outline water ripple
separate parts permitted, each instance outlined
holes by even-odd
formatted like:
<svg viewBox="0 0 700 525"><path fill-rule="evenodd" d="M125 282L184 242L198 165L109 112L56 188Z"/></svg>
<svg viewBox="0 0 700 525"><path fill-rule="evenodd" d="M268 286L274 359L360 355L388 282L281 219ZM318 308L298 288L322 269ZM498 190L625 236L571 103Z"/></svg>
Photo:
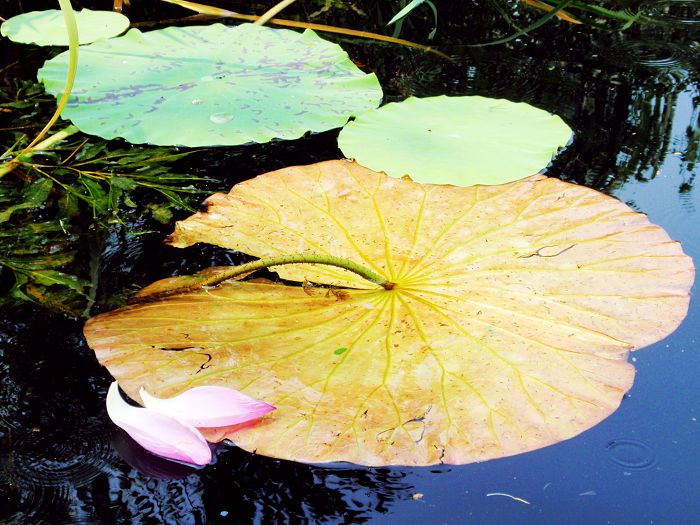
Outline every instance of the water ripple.
<svg viewBox="0 0 700 525"><path fill-rule="evenodd" d="M646 41L644 42L637 41L633 42L626 42L621 45L620 51L625 54L633 61L639 65L656 68L672 68L681 66L682 51L677 45L667 42L660 42Z"/></svg>
<svg viewBox="0 0 700 525"><path fill-rule="evenodd" d="M108 437L101 428L85 429L76 428L70 433L57 434L37 432L28 432L13 436L14 450L3 469L2 478L8 478L23 489L36 490L40 487L56 487L66 485L78 487L86 484L102 473L111 453Z"/></svg>
<svg viewBox="0 0 700 525"><path fill-rule="evenodd" d="M667 0L657 1L655 0L647 5L643 10L644 16L652 21L671 24L686 25L700 25L700 0Z"/></svg>
<svg viewBox="0 0 700 525"><path fill-rule="evenodd" d="M69 486L65 485L56 487L40 486L34 486L27 488L12 484L6 487L2 486L2 494L12 501L14 509L21 508L8 515L0 514L0 522L6 525L57 525L56 516L62 514L68 509L73 498L73 492Z"/></svg>
<svg viewBox="0 0 700 525"><path fill-rule="evenodd" d="M654 467L657 462L656 455L653 449L645 443L641 441L630 439L615 439L609 443L606 447L609 453L609 459L615 464L626 470L648 470Z"/></svg>

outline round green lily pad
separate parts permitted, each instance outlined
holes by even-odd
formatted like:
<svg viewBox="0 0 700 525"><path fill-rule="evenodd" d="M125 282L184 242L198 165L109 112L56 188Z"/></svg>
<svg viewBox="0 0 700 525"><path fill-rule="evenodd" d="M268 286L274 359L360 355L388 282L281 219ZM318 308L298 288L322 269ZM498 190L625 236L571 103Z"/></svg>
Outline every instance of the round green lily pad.
<svg viewBox="0 0 700 525"><path fill-rule="evenodd" d="M428 98L410 98L402 102L392 103L361 115L342 130L338 140L340 148L346 156L369 168L396 177L408 175L418 182L464 186L479 184L500 184L520 179L534 174L546 167L554 154L571 139L571 130L559 117L526 104L477 96L452 97L440 96Z"/></svg>
<svg viewBox="0 0 700 525"><path fill-rule="evenodd" d="M193 146L233 145L269 141L274 138L295 139L309 131L318 132L343 126L350 117L376 107L383 96L376 75L361 72L339 46L319 38L313 31L298 32L244 24L236 27L215 24L210 26L174 27L148 32L132 29L122 37L97 42L81 49L77 76L70 100L62 115L83 131L108 139L122 137L133 143ZM47 91L57 96L63 91L69 55L64 53L46 62L38 75Z"/></svg>
<svg viewBox="0 0 700 525"><path fill-rule="evenodd" d="M0 29L1 34L14 42L47 46L68 46L68 39L63 15L60 10L30 11L5 20ZM111 38L124 32L128 27L130 23L128 18L122 14L110 11L95 11L84 9L75 13L78 27L79 39L79 44L87 44L102 38Z"/></svg>

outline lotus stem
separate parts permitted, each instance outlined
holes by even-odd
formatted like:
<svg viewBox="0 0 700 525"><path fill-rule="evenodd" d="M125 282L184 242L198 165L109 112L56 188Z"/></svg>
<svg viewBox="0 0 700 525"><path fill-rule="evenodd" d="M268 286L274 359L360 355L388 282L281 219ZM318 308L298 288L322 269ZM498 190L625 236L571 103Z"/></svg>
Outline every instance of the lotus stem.
<svg viewBox="0 0 700 525"><path fill-rule="evenodd" d="M229 270L208 279L209 282L203 283L202 286L217 284L223 281L244 273L248 273L273 266L304 263L311 264L323 264L338 267L352 272L375 284L382 286L386 289L390 289L394 288L395 284L388 281L380 275L358 264L343 258L326 255L302 254L297 254L293 255L289 255L270 257L261 259L233 267Z"/></svg>
<svg viewBox="0 0 700 525"><path fill-rule="evenodd" d="M270 267L292 264L322 264L341 268L357 274L370 282L378 285L387 290L393 289L396 285L380 275L359 264L343 258L327 255L303 254L276 256L259 259L251 262L231 267L218 272L214 275L204 276L195 282L190 281L186 284L150 294L147 292L142 295L137 294L130 299L130 303L148 302L178 294L193 291L208 286L214 286L224 281Z"/></svg>
<svg viewBox="0 0 700 525"><path fill-rule="evenodd" d="M58 0L64 19L68 36L69 48L69 63L65 88L56 110L52 117L43 129L25 149L20 156L28 151L38 143L58 119L67 102L71 92L77 71L79 40L78 29L74 11L69 0Z"/></svg>

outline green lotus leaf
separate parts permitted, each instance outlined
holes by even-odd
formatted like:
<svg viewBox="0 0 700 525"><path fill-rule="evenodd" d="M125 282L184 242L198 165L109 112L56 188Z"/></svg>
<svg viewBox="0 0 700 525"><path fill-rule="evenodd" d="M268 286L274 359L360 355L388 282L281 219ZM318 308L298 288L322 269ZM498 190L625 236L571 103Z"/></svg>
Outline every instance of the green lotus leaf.
<svg viewBox="0 0 700 525"><path fill-rule="evenodd" d="M46 10L24 13L11 18L4 22L0 29L1 34L14 42L47 46L68 46L68 38L63 15L60 10ZM79 44L89 44L99 39L114 37L124 32L128 27L130 23L128 18L122 14L110 11L95 11L84 9L75 13L78 27L79 39Z"/></svg>
<svg viewBox="0 0 700 525"><path fill-rule="evenodd" d="M492 185L506 183L535 174L545 167L559 148L565 145L571 138L571 129L558 117L524 103L474 96L457 97L440 96L428 98L410 98L400 103L392 103L361 115L342 130L338 140L340 148L346 156L369 168L398 178L409 173L414 180L425 183L465 186L480 184Z"/></svg>
<svg viewBox="0 0 700 525"><path fill-rule="evenodd" d="M210 26L174 27L143 33L135 28L120 38L101 41L81 49L79 69L70 100L62 115L85 132L109 139L122 137L133 143L194 146L231 145L269 141L274 138L295 139L309 131L318 132L343 126L351 116L376 107L383 96L376 75L361 72L339 46L321 39L312 30L301 33L246 24L234 27L215 24ZM45 63L38 76L49 92L57 96L63 91L68 55L64 53Z"/></svg>

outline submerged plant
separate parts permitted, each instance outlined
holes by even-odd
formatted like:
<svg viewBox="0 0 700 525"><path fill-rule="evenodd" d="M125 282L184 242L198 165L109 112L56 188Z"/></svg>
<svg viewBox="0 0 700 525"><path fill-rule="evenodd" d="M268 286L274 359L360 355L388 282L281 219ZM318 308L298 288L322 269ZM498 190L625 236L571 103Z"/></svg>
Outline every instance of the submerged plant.
<svg viewBox="0 0 700 525"><path fill-rule="evenodd" d="M171 165L194 151L181 152L168 148L140 148L119 146L101 141L89 141L81 137L74 137L49 151L35 152L31 159L17 162L13 172L0 178L0 277L9 291L0 302L33 301L51 309L77 316L83 315L94 301L99 274L99 255L102 243L110 232L120 227L137 234L151 220L157 225L170 222L174 210L190 210L204 191L193 185L204 180L198 177L174 172ZM24 111L22 102L0 102L0 106L11 112ZM96 252L88 255L83 247L87 244Z"/></svg>

